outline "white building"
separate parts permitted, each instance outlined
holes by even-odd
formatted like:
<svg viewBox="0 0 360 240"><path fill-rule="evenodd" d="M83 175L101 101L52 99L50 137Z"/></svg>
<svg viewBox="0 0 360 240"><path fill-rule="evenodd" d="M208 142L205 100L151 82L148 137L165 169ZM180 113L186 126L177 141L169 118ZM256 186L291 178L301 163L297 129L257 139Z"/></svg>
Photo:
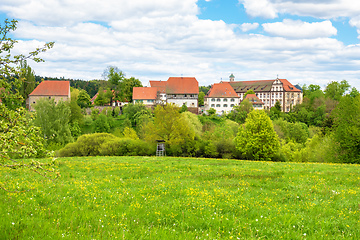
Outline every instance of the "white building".
<svg viewBox="0 0 360 240"><path fill-rule="evenodd" d="M236 93L232 87L228 82L220 82L222 83L217 83L213 84L207 94L204 98L204 106L206 111L210 109L211 108L215 109L217 114L221 114L230 112L234 106L239 105L240 101L240 98Z"/></svg>

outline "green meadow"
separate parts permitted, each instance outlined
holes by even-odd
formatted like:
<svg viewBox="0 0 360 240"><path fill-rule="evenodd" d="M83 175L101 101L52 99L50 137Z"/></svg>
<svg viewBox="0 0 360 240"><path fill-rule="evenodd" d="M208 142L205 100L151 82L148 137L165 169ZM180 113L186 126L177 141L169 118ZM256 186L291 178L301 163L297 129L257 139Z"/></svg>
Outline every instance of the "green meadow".
<svg viewBox="0 0 360 240"><path fill-rule="evenodd" d="M0 190L0 239L282 239L360 239L360 165L261 162L217 159L136 157L78 157L74 158L59 158L57 167L61 177L52 182L36 174L31 174L16 170L0 169L0 183L9 190ZM19 192L8 192L15 190Z"/></svg>

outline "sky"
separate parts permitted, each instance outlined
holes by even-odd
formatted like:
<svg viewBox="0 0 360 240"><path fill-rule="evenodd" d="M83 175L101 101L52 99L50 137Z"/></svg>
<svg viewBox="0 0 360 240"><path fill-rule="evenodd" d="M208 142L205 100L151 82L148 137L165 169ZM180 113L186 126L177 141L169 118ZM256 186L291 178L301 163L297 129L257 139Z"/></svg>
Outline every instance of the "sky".
<svg viewBox="0 0 360 240"><path fill-rule="evenodd" d="M2 26L5 18L18 20L17 30L12 33L12 37L19 40L13 53L27 53L47 42L55 41L54 48L40 55L47 62L41 63L28 62L38 76L59 77L87 80L103 79L102 75L107 66L116 66L128 76L140 79L145 86L149 80L166 80L170 77L196 77L202 87L228 79L232 72L235 76L235 80L265 80L278 78L284 78L295 84L317 84L323 88L332 81L347 80L351 86L360 90L360 1L345 0L182 0L30 0L0 0L0 20Z"/></svg>

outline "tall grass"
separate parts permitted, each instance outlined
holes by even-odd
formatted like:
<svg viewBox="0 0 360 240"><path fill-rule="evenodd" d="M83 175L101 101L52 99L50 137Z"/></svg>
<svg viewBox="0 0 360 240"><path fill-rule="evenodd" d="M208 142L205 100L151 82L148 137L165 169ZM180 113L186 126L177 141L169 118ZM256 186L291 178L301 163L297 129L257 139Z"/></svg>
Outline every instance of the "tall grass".
<svg viewBox="0 0 360 240"><path fill-rule="evenodd" d="M36 188L32 191L12 193L0 190L0 239L200 239L360 239L360 233L360 166L356 165L257 162L228 160L177 158L134 157L84 157L58 159L61 178L52 183L40 177L25 175L21 172L0 170L0 181L10 189Z"/></svg>

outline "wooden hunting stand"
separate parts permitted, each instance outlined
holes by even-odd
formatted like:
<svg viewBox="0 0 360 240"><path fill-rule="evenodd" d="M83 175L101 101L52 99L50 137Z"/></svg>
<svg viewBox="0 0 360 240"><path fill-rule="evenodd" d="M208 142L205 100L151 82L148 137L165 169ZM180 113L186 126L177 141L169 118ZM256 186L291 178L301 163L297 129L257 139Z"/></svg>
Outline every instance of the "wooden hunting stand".
<svg viewBox="0 0 360 240"><path fill-rule="evenodd" d="M163 140L156 140L157 144L156 156L166 156L165 145L165 141Z"/></svg>

